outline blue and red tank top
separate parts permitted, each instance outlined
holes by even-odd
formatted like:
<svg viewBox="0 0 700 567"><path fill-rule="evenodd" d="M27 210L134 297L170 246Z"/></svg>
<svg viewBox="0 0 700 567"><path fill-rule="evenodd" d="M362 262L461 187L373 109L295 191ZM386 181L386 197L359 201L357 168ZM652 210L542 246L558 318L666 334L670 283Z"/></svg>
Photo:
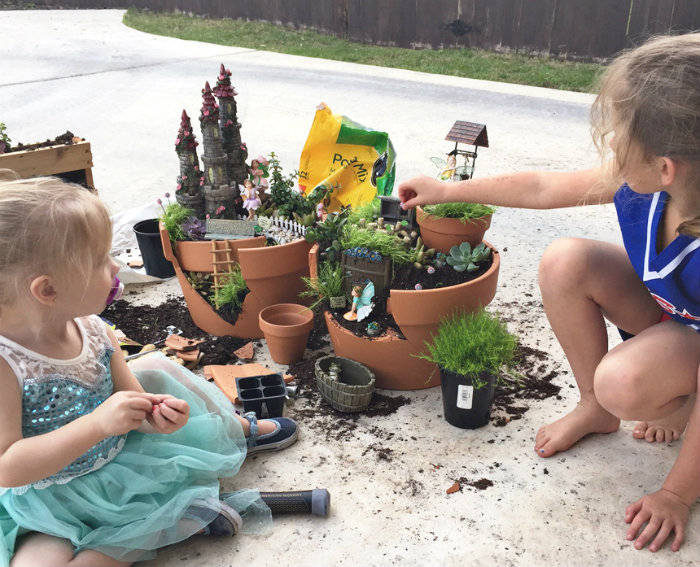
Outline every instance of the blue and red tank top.
<svg viewBox="0 0 700 567"><path fill-rule="evenodd" d="M657 253L657 244L659 237L659 227L664 207L669 197L667 193L662 191L651 194L637 194L625 183L616 192L614 200L625 248L632 264L636 272L653 297L661 307L671 318L700 332L700 239L680 234L665 248Z"/></svg>

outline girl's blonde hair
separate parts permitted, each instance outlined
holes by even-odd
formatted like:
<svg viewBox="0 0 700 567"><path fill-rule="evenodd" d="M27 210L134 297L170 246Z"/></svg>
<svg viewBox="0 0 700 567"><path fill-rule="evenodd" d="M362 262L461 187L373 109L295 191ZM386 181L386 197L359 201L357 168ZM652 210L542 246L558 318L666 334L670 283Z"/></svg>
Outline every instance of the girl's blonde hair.
<svg viewBox="0 0 700 567"><path fill-rule="evenodd" d="M95 266L103 261L110 249L112 236L111 220L103 203L94 195L82 187L50 177L3 181L9 177L11 172L0 170L0 305L5 305L17 299L22 293L33 277L45 274L61 279L74 278L77 285L85 284Z"/></svg>
<svg viewBox="0 0 700 567"><path fill-rule="evenodd" d="M634 49L624 52L612 62L601 77L599 93L592 107L591 116L593 139L602 155L608 151L610 135L615 135L615 157L612 174L619 175L632 152L641 151L645 159L655 156L674 158L688 163L694 173L693 180L697 183L700 172L700 32L683 35L656 37ZM695 237L700 237L700 217L680 224L678 230Z"/></svg>

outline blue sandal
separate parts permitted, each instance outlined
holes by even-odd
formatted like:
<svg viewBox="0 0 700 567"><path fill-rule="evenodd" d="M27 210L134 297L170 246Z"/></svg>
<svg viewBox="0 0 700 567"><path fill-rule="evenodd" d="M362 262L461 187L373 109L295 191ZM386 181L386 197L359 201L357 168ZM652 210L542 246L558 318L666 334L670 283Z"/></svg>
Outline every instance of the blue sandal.
<svg viewBox="0 0 700 567"><path fill-rule="evenodd" d="M298 430L296 422L291 419L282 417L274 418L267 419L275 424L275 431L265 434L260 435L255 412L247 412L242 416L250 422L250 432L247 440L248 454L252 454L263 451L277 451L285 448L293 444L298 438Z"/></svg>

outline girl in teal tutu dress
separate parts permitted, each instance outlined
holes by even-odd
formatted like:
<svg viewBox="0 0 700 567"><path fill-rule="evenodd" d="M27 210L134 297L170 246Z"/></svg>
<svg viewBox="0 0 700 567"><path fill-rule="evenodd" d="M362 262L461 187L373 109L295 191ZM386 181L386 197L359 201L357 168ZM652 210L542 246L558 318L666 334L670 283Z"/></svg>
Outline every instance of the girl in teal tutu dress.
<svg viewBox="0 0 700 567"><path fill-rule="evenodd" d="M286 418L258 422L249 414L241 418L216 387L163 357L151 354L128 368L112 332L96 314L104 309L118 268L110 258L111 225L107 211L97 198L83 189L51 178L0 183L0 488L0 565L13 567L122 566L153 557L157 549L200 533L219 535L245 530L260 531L270 522L270 513L257 491L239 491L220 498L219 478L235 476L248 452L287 447L297 438L296 423Z"/></svg>

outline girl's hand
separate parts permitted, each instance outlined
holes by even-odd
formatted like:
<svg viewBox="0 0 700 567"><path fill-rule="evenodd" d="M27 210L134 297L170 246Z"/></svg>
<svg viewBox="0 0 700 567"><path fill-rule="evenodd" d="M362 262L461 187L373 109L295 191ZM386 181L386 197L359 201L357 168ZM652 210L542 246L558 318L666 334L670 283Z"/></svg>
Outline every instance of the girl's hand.
<svg viewBox="0 0 700 567"><path fill-rule="evenodd" d="M152 408L152 412L146 417L147 420L158 433L167 434L173 433L182 427L187 423L189 416L189 405L185 401L169 395L156 395L154 401Z"/></svg>
<svg viewBox="0 0 700 567"><path fill-rule="evenodd" d="M116 392L109 397L90 414L96 421L105 438L125 434L132 430L137 429L152 409L154 395L130 390L122 390Z"/></svg>
<svg viewBox="0 0 700 567"><path fill-rule="evenodd" d="M445 184L435 179L425 176L419 176L400 184L398 188L398 196L402 204L403 209L411 209L419 205L431 204L441 202L444 197L445 189Z"/></svg>
<svg viewBox="0 0 700 567"><path fill-rule="evenodd" d="M672 531L676 534L670 547L674 551L678 551L684 540L686 527L689 518L690 506L674 493L662 488L656 492L645 496L627 507L625 514L625 522L631 524L627 532L627 540L636 539L634 546L638 550L643 548L650 540L649 550L655 552L661 547ZM636 536L645 522L647 525L638 537Z"/></svg>

